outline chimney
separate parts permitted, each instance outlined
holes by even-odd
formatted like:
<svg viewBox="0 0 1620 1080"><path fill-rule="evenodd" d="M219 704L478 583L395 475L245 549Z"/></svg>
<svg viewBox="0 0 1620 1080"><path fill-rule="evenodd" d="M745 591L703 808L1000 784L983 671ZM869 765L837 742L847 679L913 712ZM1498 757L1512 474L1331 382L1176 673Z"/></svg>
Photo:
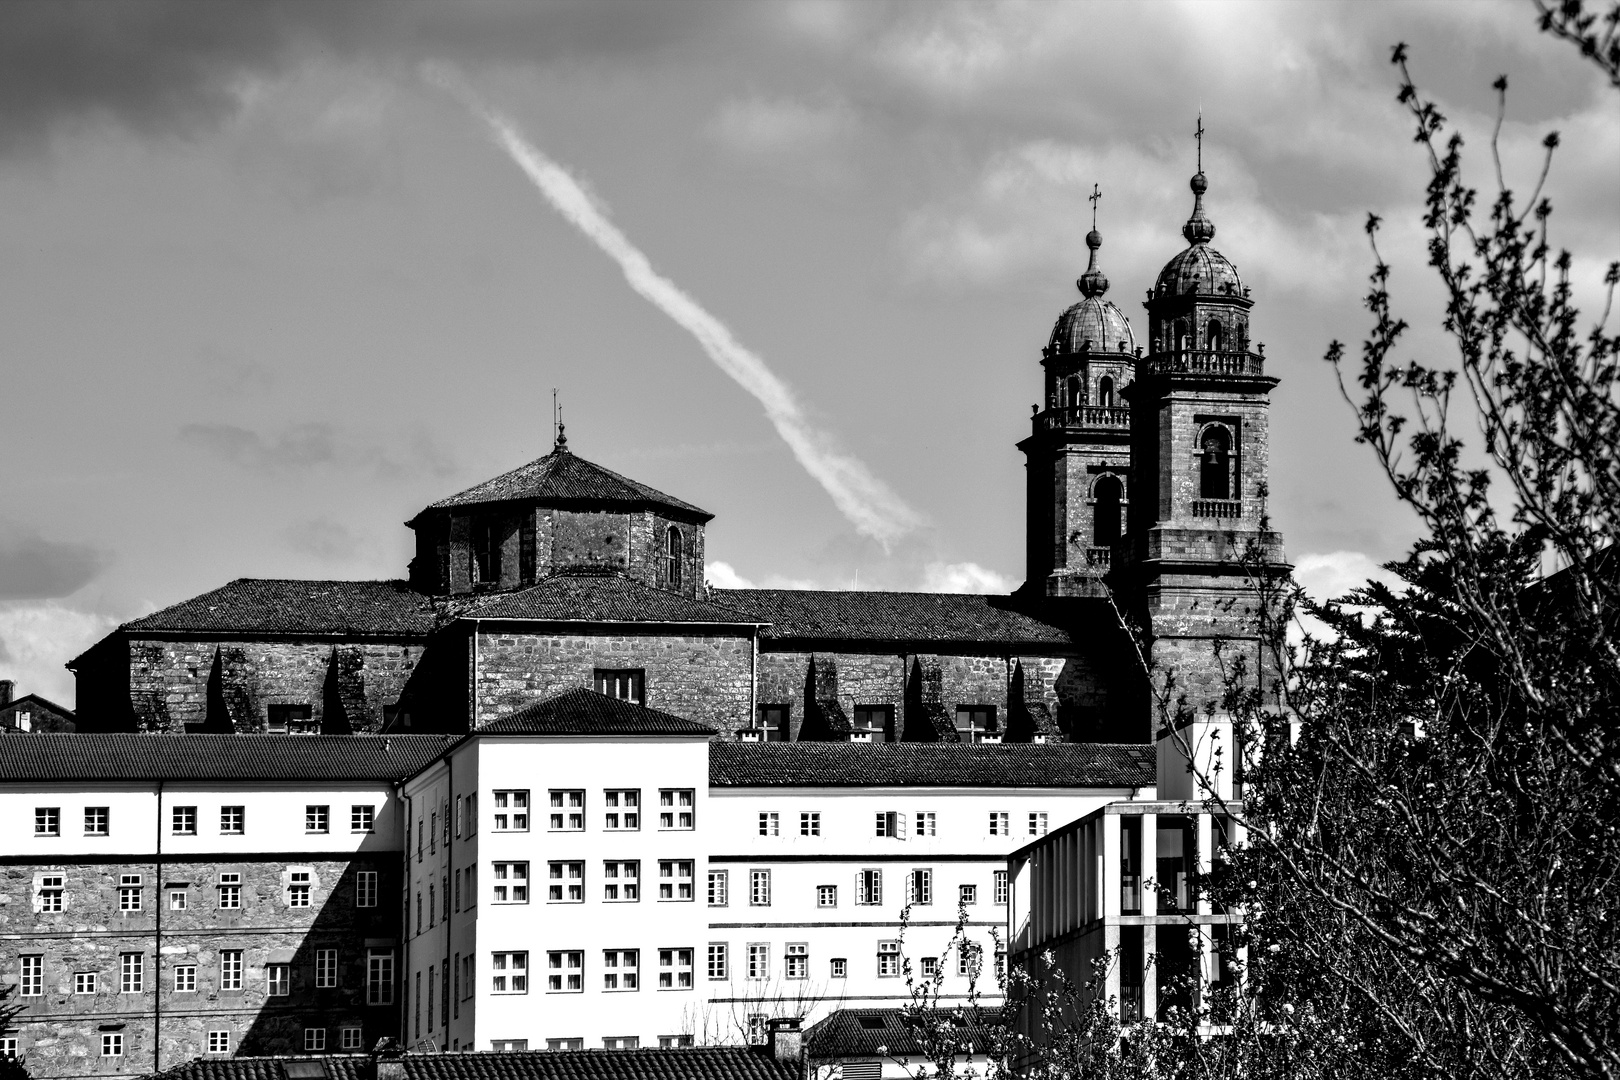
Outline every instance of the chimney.
<svg viewBox="0 0 1620 1080"><path fill-rule="evenodd" d="M803 1036L800 1017L778 1017L768 1020L769 1041L772 1055L775 1061L788 1064L799 1064L803 1058Z"/></svg>
<svg viewBox="0 0 1620 1080"><path fill-rule="evenodd" d="M384 1037L377 1042L371 1054L375 1080L408 1080L404 1059L404 1049L396 1038Z"/></svg>
<svg viewBox="0 0 1620 1080"><path fill-rule="evenodd" d="M5 679L0 679L0 709L9 704L13 700L14 684L13 680Z"/></svg>

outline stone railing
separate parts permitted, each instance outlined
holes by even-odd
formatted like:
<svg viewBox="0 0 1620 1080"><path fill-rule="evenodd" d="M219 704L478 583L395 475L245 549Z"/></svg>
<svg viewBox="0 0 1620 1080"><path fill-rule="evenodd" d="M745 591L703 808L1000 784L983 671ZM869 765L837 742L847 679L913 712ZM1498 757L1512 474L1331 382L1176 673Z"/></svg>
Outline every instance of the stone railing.
<svg viewBox="0 0 1620 1080"><path fill-rule="evenodd" d="M1147 361L1150 370L1155 373L1184 373L1258 376L1264 374L1264 354L1241 351L1221 351L1189 350L1154 354Z"/></svg>
<svg viewBox="0 0 1620 1080"><path fill-rule="evenodd" d="M1128 429L1130 424L1130 410L1128 406L1094 406L1085 405L1050 408L1034 416L1034 424L1037 431L1047 431L1079 427Z"/></svg>
<svg viewBox="0 0 1620 1080"><path fill-rule="evenodd" d="M1212 518L1240 518L1242 514L1242 505L1240 500L1197 499L1192 502L1192 513L1193 517Z"/></svg>

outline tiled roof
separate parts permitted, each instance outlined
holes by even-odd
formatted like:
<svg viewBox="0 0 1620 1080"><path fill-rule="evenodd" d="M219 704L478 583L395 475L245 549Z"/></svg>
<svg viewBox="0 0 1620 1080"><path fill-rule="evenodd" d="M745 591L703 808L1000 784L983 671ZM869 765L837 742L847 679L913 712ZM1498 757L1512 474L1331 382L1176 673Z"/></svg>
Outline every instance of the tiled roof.
<svg viewBox="0 0 1620 1080"><path fill-rule="evenodd" d="M624 508L652 508L675 512L677 516L708 521L714 516L697 507L588 461L564 449L557 451L454 495L431 504L429 510L503 501L535 500L544 505L588 504Z"/></svg>
<svg viewBox="0 0 1620 1080"><path fill-rule="evenodd" d="M427 635L434 627L434 611L430 598L411 589L406 582L397 580L368 581L269 579L240 578L222 587L125 624L121 629L132 634L153 631L220 632L256 634Z"/></svg>
<svg viewBox="0 0 1620 1080"><path fill-rule="evenodd" d="M80 733L0 738L0 781L288 780L333 781L397 780L413 774L453 744L454 737L433 735L379 736L313 736L236 734L152 735Z"/></svg>
<svg viewBox="0 0 1620 1080"><path fill-rule="evenodd" d="M898 1008L855 1008L837 1010L805 1031L804 1043L807 1056L816 1060L844 1058L917 1056L924 1052L917 1021L925 1021L933 1025L948 1025L952 1035L959 1038L958 1053L986 1054L991 1048L991 1028L1001 1023L999 1010L936 1010L910 1015Z"/></svg>
<svg viewBox="0 0 1620 1080"><path fill-rule="evenodd" d="M715 741L710 745L710 787L1000 787L1033 788L1086 786L1116 788L1152 786L1157 781L1155 748L1141 744L1082 743L1018 744L887 743L883 744L829 742L761 743Z"/></svg>
<svg viewBox="0 0 1620 1080"><path fill-rule="evenodd" d="M154 1080L279 1080L310 1080L323 1076L332 1080L372 1080L373 1072L370 1055L364 1054L333 1054L314 1057L267 1057L197 1058L154 1075Z"/></svg>
<svg viewBox="0 0 1620 1080"><path fill-rule="evenodd" d="M740 1047L700 1047L675 1049L547 1051L516 1053L448 1053L405 1056L407 1080L799 1080L800 1072L797 1066L779 1063L762 1050Z"/></svg>
<svg viewBox="0 0 1620 1080"><path fill-rule="evenodd" d="M1015 610L1008 597L972 594L760 589L711 589L710 599L772 624L762 635L765 640L878 641L900 640L921 642L1022 644L1059 646L1071 644L1071 636L1059 627ZM1099 617L1108 610L1100 606Z"/></svg>
<svg viewBox="0 0 1620 1080"><path fill-rule="evenodd" d="M594 690L581 688L570 690L528 706L478 729L478 734L522 734L566 736L623 735L666 735L706 737L715 734L714 730L689 720L635 703L610 697Z"/></svg>
<svg viewBox="0 0 1620 1080"><path fill-rule="evenodd" d="M619 574L567 574L551 576L531 587L514 592L495 594L466 608L463 615L470 618L588 622L717 623L747 626L759 621L746 613L714 603L692 599L636 582Z"/></svg>

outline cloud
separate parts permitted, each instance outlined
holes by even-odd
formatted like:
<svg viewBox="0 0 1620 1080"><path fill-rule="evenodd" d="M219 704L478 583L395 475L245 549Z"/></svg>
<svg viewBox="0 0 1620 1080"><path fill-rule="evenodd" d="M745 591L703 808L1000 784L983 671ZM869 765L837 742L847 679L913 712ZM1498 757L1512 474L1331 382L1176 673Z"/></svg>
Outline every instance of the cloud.
<svg viewBox="0 0 1620 1080"><path fill-rule="evenodd" d="M1376 580L1392 587L1403 585L1398 577L1383 569L1379 563L1363 552L1355 551L1336 551L1327 553L1312 553L1301 556L1295 563L1294 579L1312 599L1323 602L1341 597L1351 590L1361 587L1369 580Z"/></svg>
<svg viewBox="0 0 1620 1080"><path fill-rule="evenodd" d="M368 546L367 540L341 523L326 518L300 520L283 529L282 536L287 547L294 551L314 557L323 561L339 563L353 561L360 557Z"/></svg>
<svg viewBox="0 0 1620 1080"><path fill-rule="evenodd" d="M802 158L823 156L831 146L851 135L860 125L854 108L841 98L829 97L814 101L788 97L771 98L752 95L723 101L708 124L709 134L724 146L737 154L770 158Z"/></svg>
<svg viewBox="0 0 1620 1080"><path fill-rule="evenodd" d="M36 600L67 596L85 585L106 567L110 557L104 552L85 544L47 540L31 528L0 523L0 599Z"/></svg>
<svg viewBox="0 0 1620 1080"><path fill-rule="evenodd" d="M988 594L1006 594L1014 590L1020 584L1017 580L973 562L948 563L932 562L924 567L921 591L932 592Z"/></svg>
<svg viewBox="0 0 1620 1080"><path fill-rule="evenodd" d="M370 469L379 479L389 480L425 474L438 477L450 476L456 467L451 457L426 433L412 434L403 446L395 447L344 437L328 422L306 422L287 425L269 436L233 424L184 424L179 431L181 441L246 470L275 475L305 474L324 467Z"/></svg>
<svg viewBox="0 0 1620 1080"><path fill-rule="evenodd" d="M705 577L708 584L713 587L731 589L751 589L756 587L752 581L743 577L727 562L716 560L705 563Z"/></svg>
<svg viewBox="0 0 1620 1080"><path fill-rule="evenodd" d="M74 678L62 665L117 626L117 619L48 602L41 604L0 604L0 677L13 679L17 684L17 694L39 693L61 704L72 706L75 699Z"/></svg>

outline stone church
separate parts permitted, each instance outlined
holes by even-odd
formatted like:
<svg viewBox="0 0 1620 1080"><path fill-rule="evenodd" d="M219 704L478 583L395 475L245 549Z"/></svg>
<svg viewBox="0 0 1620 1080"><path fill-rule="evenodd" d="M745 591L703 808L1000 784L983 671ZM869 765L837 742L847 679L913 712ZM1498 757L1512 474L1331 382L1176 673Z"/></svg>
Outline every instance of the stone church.
<svg viewBox="0 0 1620 1080"><path fill-rule="evenodd" d="M1011 595L710 588L704 581L706 511L574 454L561 434L548 455L427 506L409 520L417 550L403 579L382 581L241 579L121 626L75 660L80 732L454 733L481 727L562 690L585 686L706 724L730 739L768 741L1150 741L1152 685L1169 673L1192 707L1221 695L1216 640L1254 649L1252 559L1282 569L1281 538L1265 526L1269 377L1248 330L1252 299L1233 265L1210 245L1216 230L1203 205L1207 179L1195 174L1186 248L1168 260L1146 297L1146 334L1139 340L1098 265L1099 232L1089 232L1090 264L1077 282L1081 298L1061 313L1040 358L1042 393L1027 439L1026 583Z"/></svg>

